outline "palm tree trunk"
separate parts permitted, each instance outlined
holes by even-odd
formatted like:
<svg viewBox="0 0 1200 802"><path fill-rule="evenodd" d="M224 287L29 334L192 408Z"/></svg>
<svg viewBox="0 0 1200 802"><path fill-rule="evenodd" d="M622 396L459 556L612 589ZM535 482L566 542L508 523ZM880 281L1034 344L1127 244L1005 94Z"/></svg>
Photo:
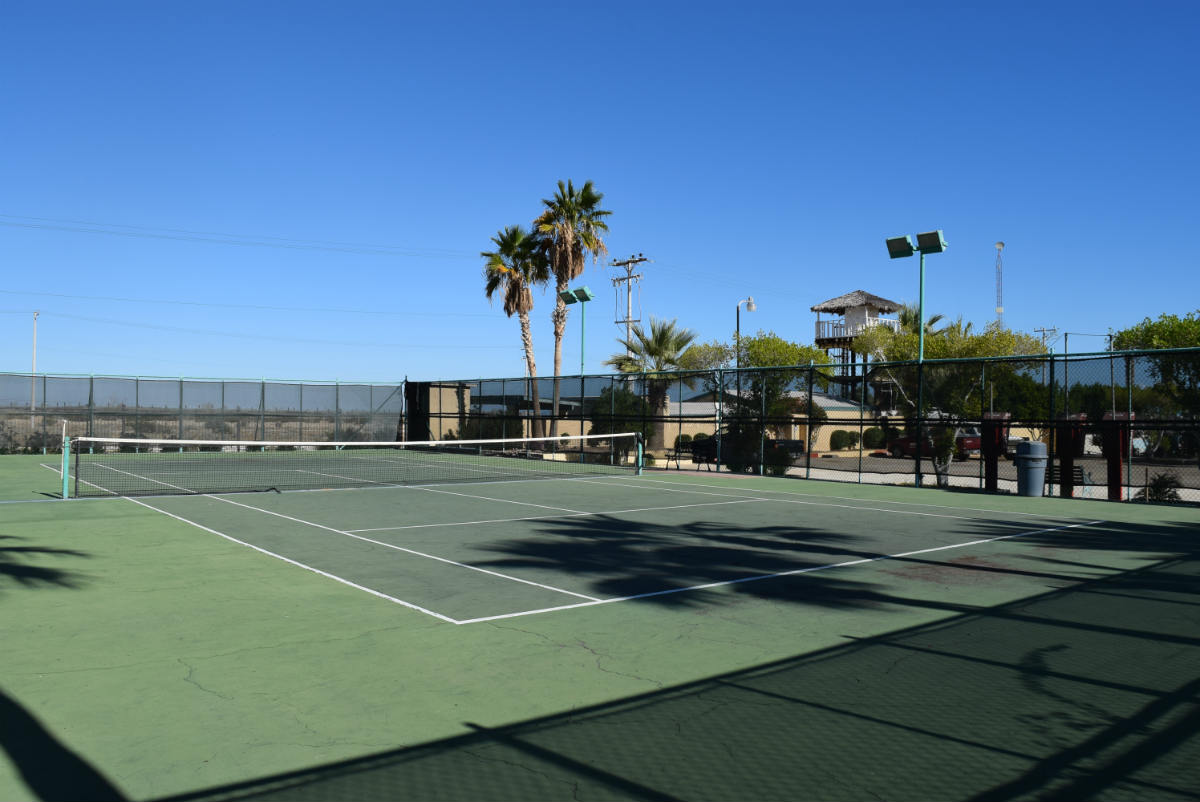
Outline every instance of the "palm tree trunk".
<svg viewBox="0 0 1200 802"><path fill-rule="evenodd" d="M545 437L544 422L540 416L540 401L529 316L527 312L521 311L519 315L519 319L531 389L534 416L531 429L533 437Z"/></svg>
<svg viewBox="0 0 1200 802"><path fill-rule="evenodd" d="M565 304L559 296L552 317L554 336L554 376L550 437L557 437L557 433L560 403L561 379L562 344L567 316L567 312ZM557 293L564 292L567 288L567 282L559 280L557 284Z"/></svg>

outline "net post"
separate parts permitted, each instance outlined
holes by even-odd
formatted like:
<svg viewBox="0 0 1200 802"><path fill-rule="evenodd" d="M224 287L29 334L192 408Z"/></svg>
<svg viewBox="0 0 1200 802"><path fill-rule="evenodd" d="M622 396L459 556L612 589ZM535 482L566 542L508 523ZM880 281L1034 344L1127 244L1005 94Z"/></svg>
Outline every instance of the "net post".
<svg viewBox="0 0 1200 802"><path fill-rule="evenodd" d="M642 432L637 432L635 436L636 446L636 475L639 476L643 475L644 453L644 437Z"/></svg>
<svg viewBox="0 0 1200 802"><path fill-rule="evenodd" d="M61 471L62 481L61 496L63 500L69 499L69 471L71 447L70 437L64 434L62 446L62 460Z"/></svg>

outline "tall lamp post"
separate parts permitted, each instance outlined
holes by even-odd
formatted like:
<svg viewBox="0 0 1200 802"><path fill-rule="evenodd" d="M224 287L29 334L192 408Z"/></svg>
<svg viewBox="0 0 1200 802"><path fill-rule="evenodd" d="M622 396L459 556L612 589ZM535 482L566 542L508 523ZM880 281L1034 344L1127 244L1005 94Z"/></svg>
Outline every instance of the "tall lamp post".
<svg viewBox="0 0 1200 802"><path fill-rule="evenodd" d="M581 303L581 362L580 375L584 375L584 345L586 310L586 302L594 300L595 295L587 286L567 290L559 293L560 299L567 305Z"/></svg>
<svg viewBox="0 0 1200 802"><path fill-rule="evenodd" d="M916 251L920 256L919 295L918 313L919 317L918 334L919 347L918 354L918 362L923 362L924 344L924 316L923 312L925 292L925 253L942 253L947 246L942 230L937 230L916 234L917 241L915 246L912 237L908 235L886 239L887 248L891 259L909 257Z"/></svg>
<svg viewBox="0 0 1200 802"><path fill-rule="evenodd" d="M907 235L886 239L886 245L891 259L911 257L915 251L920 255L918 318L918 398L917 406L916 471L915 481L919 488L922 483L921 467L923 444L923 427L921 423L921 417L923 410L923 370L925 327L924 308L925 286L925 253L942 253L947 246L942 229L917 234L915 246L911 235Z"/></svg>

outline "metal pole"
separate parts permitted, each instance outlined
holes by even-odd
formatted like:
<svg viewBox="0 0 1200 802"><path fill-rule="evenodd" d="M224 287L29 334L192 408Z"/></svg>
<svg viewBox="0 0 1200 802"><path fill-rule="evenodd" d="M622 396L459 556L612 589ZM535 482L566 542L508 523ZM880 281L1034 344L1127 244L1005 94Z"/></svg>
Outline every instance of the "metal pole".
<svg viewBox="0 0 1200 802"><path fill-rule="evenodd" d="M585 353L585 332L586 310L586 301L581 301L581 363L580 376L582 377L584 373ZM582 402L582 394L581 396L581 404Z"/></svg>
<svg viewBox="0 0 1200 802"><path fill-rule="evenodd" d="M918 338L919 345L918 356L918 362L923 362L924 346L924 316L923 312L925 295L925 275L924 252L920 250L919 288L919 305Z"/></svg>
<svg viewBox="0 0 1200 802"><path fill-rule="evenodd" d="M32 345L32 357L30 419L30 424L31 434L36 428L35 420L36 412L36 385L37 363L37 322L40 312L36 310L33 314Z"/></svg>

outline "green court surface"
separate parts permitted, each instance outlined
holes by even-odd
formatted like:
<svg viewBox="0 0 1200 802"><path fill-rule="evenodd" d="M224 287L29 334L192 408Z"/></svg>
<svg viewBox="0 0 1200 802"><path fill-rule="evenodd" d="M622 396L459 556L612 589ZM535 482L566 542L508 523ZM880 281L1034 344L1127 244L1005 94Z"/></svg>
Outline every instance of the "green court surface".
<svg viewBox="0 0 1200 802"><path fill-rule="evenodd" d="M604 477L227 495L59 500L55 457L0 457L0 708L0 799L749 799L1196 799L1200 781L1200 516L1196 508L1017 497L675 471Z"/></svg>

